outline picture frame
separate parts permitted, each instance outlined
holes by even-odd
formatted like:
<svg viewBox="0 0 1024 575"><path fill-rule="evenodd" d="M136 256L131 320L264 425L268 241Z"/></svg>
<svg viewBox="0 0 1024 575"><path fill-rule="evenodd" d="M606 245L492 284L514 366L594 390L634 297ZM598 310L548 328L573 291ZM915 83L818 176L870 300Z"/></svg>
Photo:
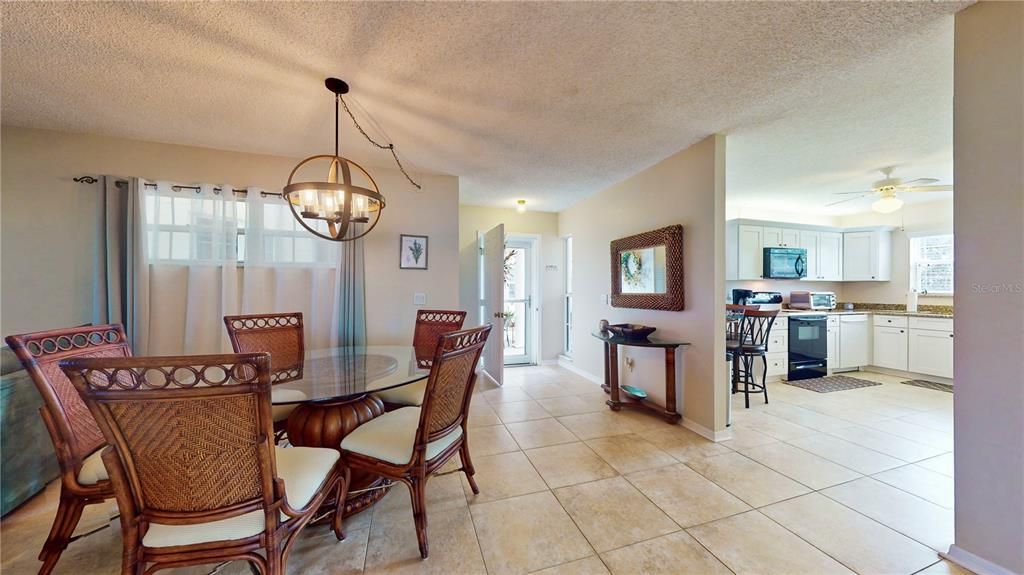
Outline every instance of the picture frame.
<svg viewBox="0 0 1024 575"><path fill-rule="evenodd" d="M422 235L400 234L399 257L399 269L428 270L428 257L429 255L428 236Z"/></svg>
<svg viewBox="0 0 1024 575"><path fill-rule="evenodd" d="M684 311L683 229L682 225L674 225L615 240L610 243L611 267L611 307L677 311ZM656 269L646 274L650 267L648 260L657 264Z"/></svg>

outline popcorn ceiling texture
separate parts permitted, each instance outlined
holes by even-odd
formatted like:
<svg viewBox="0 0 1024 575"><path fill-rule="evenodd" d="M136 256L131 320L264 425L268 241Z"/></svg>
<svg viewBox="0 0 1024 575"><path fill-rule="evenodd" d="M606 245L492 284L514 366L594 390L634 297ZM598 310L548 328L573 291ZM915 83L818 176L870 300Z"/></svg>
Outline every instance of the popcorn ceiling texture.
<svg viewBox="0 0 1024 575"><path fill-rule="evenodd" d="M333 104L321 81L330 74L350 81L355 98L381 123L408 162L423 171L460 176L462 202L512 206L517 198L527 198L532 209L559 210L712 134L766 123L834 94L857 63L899 43L928 32L930 25L963 7L965 3L795 3L5 3L2 17L3 123L232 150L299 157L331 149ZM343 122L342 153L372 165L389 165L391 157L364 144L350 124Z"/></svg>

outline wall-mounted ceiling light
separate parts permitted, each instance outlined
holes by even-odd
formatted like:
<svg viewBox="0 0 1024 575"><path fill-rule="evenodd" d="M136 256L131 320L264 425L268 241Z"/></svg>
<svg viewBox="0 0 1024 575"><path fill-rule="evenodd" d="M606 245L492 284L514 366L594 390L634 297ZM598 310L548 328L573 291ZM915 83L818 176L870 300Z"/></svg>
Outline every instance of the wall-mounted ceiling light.
<svg viewBox="0 0 1024 575"><path fill-rule="evenodd" d="M516 210L520 213L524 213L526 210L526 200L517 200L517 205Z"/></svg>
<svg viewBox="0 0 1024 575"><path fill-rule="evenodd" d="M872 209L876 212L886 214L894 212L900 209L905 204L902 200L892 195L890 196L886 196L876 201L872 205Z"/></svg>

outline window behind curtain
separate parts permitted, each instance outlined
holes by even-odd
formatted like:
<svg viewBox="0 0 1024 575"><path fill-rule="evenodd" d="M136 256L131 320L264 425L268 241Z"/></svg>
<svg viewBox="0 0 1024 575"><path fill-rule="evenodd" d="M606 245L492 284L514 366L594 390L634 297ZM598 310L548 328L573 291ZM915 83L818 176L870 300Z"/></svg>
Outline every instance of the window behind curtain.
<svg viewBox="0 0 1024 575"><path fill-rule="evenodd" d="M937 234L910 238L911 286L920 293L943 294L953 294L953 284L954 256L952 234Z"/></svg>

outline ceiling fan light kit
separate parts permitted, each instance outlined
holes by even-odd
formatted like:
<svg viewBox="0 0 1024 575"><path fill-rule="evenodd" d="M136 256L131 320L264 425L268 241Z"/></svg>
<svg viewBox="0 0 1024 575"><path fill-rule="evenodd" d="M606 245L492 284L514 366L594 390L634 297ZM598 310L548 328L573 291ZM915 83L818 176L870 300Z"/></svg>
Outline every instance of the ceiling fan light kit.
<svg viewBox="0 0 1024 575"><path fill-rule="evenodd" d="M826 204L829 207L850 201L857 200L872 194L880 194L880 198L872 203L871 207L873 211L885 214L894 212L902 208L905 202L896 196L897 192L908 193L954 191L951 185L927 185L939 181L934 178L920 178L908 180L891 176L892 167L881 170L886 177L873 183L871 190L860 192L837 192L837 195L858 194L854 197Z"/></svg>
<svg viewBox="0 0 1024 575"><path fill-rule="evenodd" d="M886 214L897 211L902 208L905 202L894 196L887 196L889 197L884 197L872 203L872 209L876 212Z"/></svg>

